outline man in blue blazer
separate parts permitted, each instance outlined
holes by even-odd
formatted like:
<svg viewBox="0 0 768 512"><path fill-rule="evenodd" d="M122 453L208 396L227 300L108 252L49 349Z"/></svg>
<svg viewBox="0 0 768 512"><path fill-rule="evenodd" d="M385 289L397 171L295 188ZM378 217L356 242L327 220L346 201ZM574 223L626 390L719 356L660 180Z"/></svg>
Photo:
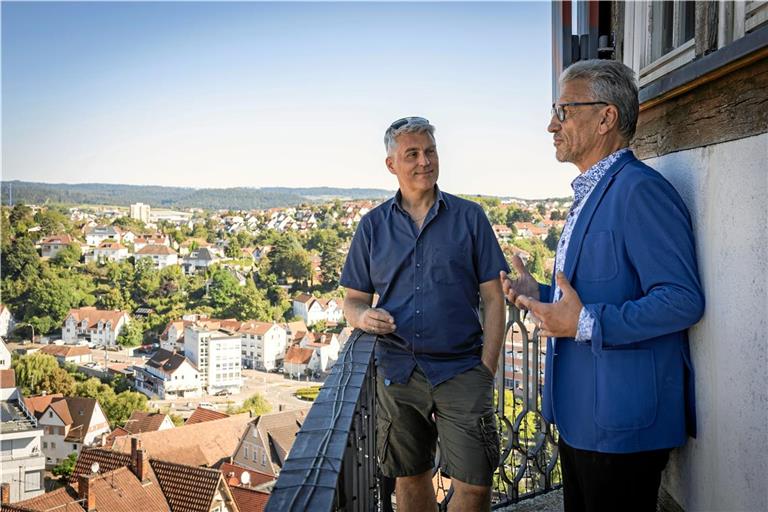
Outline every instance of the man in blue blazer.
<svg viewBox="0 0 768 512"><path fill-rule="evenodd" d="M506 297L531 313L548 340L542 408L544 417L558 427L566 511L655 511L660 479L671 449L685 444L688 435L695 436L695 409L692 368L686 329L697 322L704 312L704 299L699 280L690 215L676 190L657 172L635 158L627 146L635 131L639 109L637 88L632 70L617 61L593 60L574 63L560 75L560 97L553 107L548 131L552 133L558 161L575 163L581 174L573 180L574 201L557 248L553 283L549 286L537 284L518 257L511 262L518 274L514 280L501 273Z"/></svg>

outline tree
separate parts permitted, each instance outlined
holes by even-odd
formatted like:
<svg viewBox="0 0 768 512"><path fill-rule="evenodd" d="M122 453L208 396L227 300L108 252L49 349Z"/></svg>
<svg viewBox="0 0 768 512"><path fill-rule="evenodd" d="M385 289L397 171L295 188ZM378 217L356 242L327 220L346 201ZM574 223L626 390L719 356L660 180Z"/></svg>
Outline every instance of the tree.
<svg viewBox="0 0 768 512"><path fill-rule="evenodd" d="M217 315L221 315L225 316L233 311L235 303L239 300L241 294L239 281L227 270L218 266L212 273L208 290L208 304L213 308Z"/></svg>
<svg viewBox="0 0 768 512"><path fill-rule="evenodd" d="M78 456L78 452L72 452L56 466L52 470L53 475L58 477L62 480L67 480L71 475L75 467Z"/></svg>
<svg viewBox="0 0 768 512"><path fill-rule="evenodd" d="M237 238L234 237L229 239L229 243L227 245L225 249L225 255L229 258L242 258L242 247Z"/></svg>
<svg viewBox="0 0 768 512"><path fill-rule="evenodd" d="M4 278L9 277L15 278L21 275L38 275L40 267L40 259L33 242L25 235L14 240L4 255L2 262L2 273Z"/></svg>
<svg viewBox="0 0 768 512"><path fill-rule="evenodd" d="M17 384L25 395L36 395L45 392L50 394L59 393L65 395L71 395L75 388L75 380L67 371L61 368L54 357L46 354L37 353L21 356L12 364L16 375Z"/></svg>
<svg viewBox="0 0 768 512"><path fill-rule="evenodd" d="M111 428L118 426L124 425L134 411L147 411L147 397L141 393L130 391L125 391L116 395L114 400L108 404L105 411Z"/></svg>
<svg viewBox="0 0 768 512"><path fill-rule="evenodd" d="M270 271L280 278L292 278L295 280L308 280L311 274L311 262L309 254L299 243L297 239L291 233L285 233L275 243L268 257L270 262Z"/></svg>
<svg viewBox="0 0 768 512"><path fill-rule="evenodd" d="M244 401L243 406L239 410L239 412L251 412L253 416L258 416L269 413L272 408L271 406L263 396L258 393L256 393Z"/></svg>
<svg viewBox="0 0 768 512"><path fill-rule="evenodd" d="M247 320L254 319L262 321L270 321L274 319L274 312L263 290L257 288L253 280L249 279L245 287L239 290L239 297L234 307L234 316L241 320Z"/></svg>
<svg viewBox="0 0 768 512"><path fill-rule="evenodd" d="M499 207L494 207L489 210L488 214L488 218L491 224L495 225L498 224L504 224L506 219L506 213Z"/></svg>
<svg viewBox="0 0 768 512"><path fill-rule="evenodd" d="M134 319L125 324L121 330L120 334L118 335L117 342L120 346L127 347L134 347L143 344L144 336L144 324L142 320Z"/></svg>
<svg viewBox="0 0 768 512"><path fill-rule="evenodd" d="M60 250L52 260L55 264L66 268L70 268L78 264L82 255L82 252L79 244L75 243L71 243L64 248Z"/></svg>
<svg viewBox="0 0 768 512"><path fill-rule="evenodd" d="M544 242L548 249L552 251L556 251L559 240L561 234L560 230L553 226L549 228L547 236Z"/></svg>

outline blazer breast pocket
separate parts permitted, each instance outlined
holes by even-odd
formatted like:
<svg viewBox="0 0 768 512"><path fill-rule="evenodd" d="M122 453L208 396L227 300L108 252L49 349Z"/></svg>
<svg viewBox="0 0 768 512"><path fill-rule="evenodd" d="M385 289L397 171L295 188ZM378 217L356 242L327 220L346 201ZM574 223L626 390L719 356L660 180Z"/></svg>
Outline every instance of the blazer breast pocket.
<svg viewBox="0 0 768 512"><path fill-rule="evenodd" d="M618 273L618 264L614 236L612 231L599 231L599 232L586 233L582 246L576 269L576 275L579 280L584 281L607 281L616 277Z"/></svg>

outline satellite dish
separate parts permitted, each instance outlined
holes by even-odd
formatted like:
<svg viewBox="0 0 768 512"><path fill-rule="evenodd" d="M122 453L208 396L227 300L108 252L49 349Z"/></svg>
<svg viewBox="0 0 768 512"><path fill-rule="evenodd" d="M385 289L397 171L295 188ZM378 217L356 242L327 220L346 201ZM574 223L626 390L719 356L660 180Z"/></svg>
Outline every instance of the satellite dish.
<svg viewBox="0 0 768 512"><path fill-rule="evenodd" d="M91 466L91 470L94 474L99 472L100 467L98 462L94 462Z"/></svg>
<svg viewBox="0 0 768 512"><path fill-rule="evenodd" d="M240 479L240 481L242 485L247 486L249 485L251 479L250 474L249 472L245 471L241 474Z"/></svg>

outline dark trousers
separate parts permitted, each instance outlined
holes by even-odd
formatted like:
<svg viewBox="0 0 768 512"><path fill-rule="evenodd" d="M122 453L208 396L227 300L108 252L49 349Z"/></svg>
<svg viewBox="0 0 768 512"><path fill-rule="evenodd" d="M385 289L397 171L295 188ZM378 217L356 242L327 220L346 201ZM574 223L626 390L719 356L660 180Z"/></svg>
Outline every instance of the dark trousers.
<svg viewBox="0 0 768 512"><path fill-rule="evenodd" d="M602 453L577 449L570 446L560 436L559 443L559 454L563 475L565 512L655 512L662 471L667 464L670 449L622 454Z"/></svg>

